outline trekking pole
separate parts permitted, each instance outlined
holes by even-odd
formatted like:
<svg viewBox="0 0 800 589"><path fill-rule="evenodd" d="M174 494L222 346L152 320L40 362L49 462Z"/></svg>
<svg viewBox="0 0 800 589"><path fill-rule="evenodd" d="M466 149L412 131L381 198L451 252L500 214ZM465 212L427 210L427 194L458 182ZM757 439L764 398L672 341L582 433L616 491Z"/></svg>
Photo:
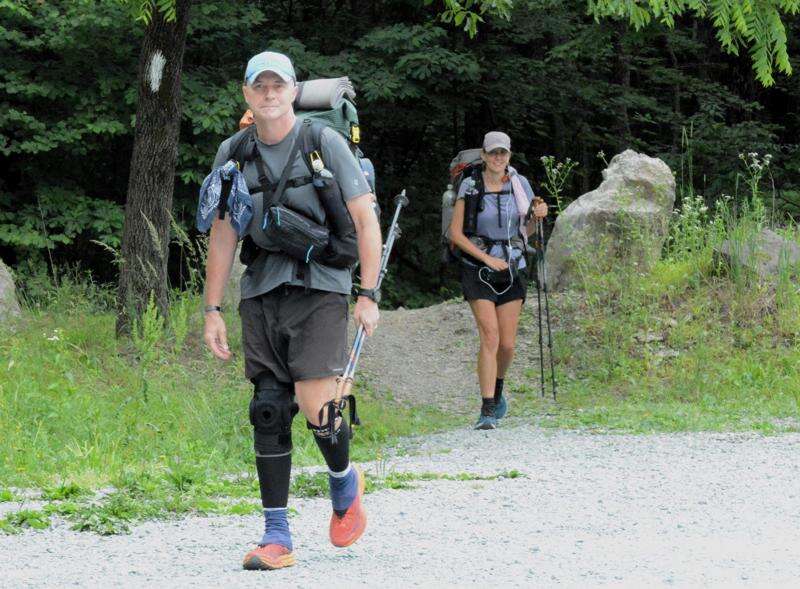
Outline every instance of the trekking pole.
<svg viewBox="0 0 800 589"><path fill-rule="evenodd" d="M543 255L541 252L543 246L539 240L538 227L538 222L537 220L534 248L536 259L535 267L536 275L537 305L537 316L540 370L540 379L541 397L545 398L545 391L543 331L542 320L541 289L542 274L539 260ZM525 225L527 226L533 215L534 206L543 201L538 197L534 197L531 201L530 205L525 217ZM533 266L528 258L528 265L533 271Z"/></svg>
<svg viewBox="0 0 800 589"><path fill-rule="evenodd" d="M536 239L537 241L535 249L536 253L536 277L538 334L540 369L540 376L541 398L545 397L544 355L543 336L542 313L541 286L542 280L542 276L540 260L543 256L541 242L539 242L538 229L538 221L537 223L537 232Z"/></svg>
<svg viewBox="0 0 800 589"><path fill-rule="evenodd" d="M541 265L542 288L544 293L546 322L547 326L548 352L552 384L553 400L556 400L557 392L554 366L551 323L549 309L549 305L545 256L544 233L543 224L543 220L537 220L537 232L542 255L539 261Z"/></svg>
<svg viewBox="0 0 800 589"><path fill-rule="evenodd" d="M328 410L328 423L333 443L336 443L335 428L334 424L336 409L343 411L348 402L350 407L350 421L352 425L360 425L360 421L357 415L355 396L351 393L356 367L367 336L364 327L359 325L349 356L347 365L342 375L337 377L335 399L327 404ZM398 222L401 209L409 204L405 189L395 197L396 208L383 248L378 279L375 289L379 289L387 271L388 260L395 241L402 234ZM353 433L351 428L351 438Z"/></svg>

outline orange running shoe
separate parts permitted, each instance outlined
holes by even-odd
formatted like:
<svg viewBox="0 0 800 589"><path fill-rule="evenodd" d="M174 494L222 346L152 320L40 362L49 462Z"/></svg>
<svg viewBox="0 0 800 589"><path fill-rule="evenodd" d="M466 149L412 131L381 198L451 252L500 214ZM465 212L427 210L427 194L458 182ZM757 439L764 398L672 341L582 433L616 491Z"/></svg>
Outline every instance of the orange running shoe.
<svg viewBox="0 0 800 589"><path fill-rule="evenodd" d="M345 547L349 546L359 539L365 530L367 522L367 516L361 502L361 498L364 493L365 485L365 478L362 472L358 469L355 470L358 477L358 492L352 504L341 517L334 512L331 517L329 531L330 540L334 546L341 547Z"/></svg>
<svg viewBox="0 0 800 589"><path fill-rule="evenodd" d="M245 570L273 570L288 567L294 565L296 561L292 551L282 545L276 544L268 544L266 545L261 545L247 554L244 559L243 566Z"/></svg>

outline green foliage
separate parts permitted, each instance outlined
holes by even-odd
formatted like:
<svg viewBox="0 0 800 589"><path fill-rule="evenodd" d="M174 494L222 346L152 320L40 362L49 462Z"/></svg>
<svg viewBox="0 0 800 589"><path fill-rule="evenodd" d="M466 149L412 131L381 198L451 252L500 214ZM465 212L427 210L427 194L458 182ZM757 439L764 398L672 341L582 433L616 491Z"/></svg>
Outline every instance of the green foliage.
<svg viewBox="0 0 800 589"><path fill-rule="evenodd" d="M0 531L9 534L18 533L25 529L34 529L39 530L48 528L50 524L49 517L43 511L26 509L13 512L0 519Z"/></svg>
<svg viewBox="0 0 800 589"><path fill-rule="evenodd" d="M481 15L489 13L506 19L510 18L513 0L488 1L484 0L466 0L462 2L458 0L443 0L445 10L440 15L441 22L452 23L457 27L463 27L464 31L468 33L470 37L475 37L479 23L485 22ZM434 4L434 0L425 0L426 5ZM472 10L477 7L477 12Z"/></svg>
<svg viewBox="0 0 800 589"><path fill-rule="evenodd" d="M658 18L638 31L613 19L587 19L585 0L511 2L376 2L368 11L351 4L295 2L276 8L259 4L202 0L193 4L182 79L182 117L173 214L173 233L184 233L170 250L173 286L196 288L203 276L188 274L190 247L197 242L193 227L198 185L207 173L220 142L234 132L242 110L241 74L248 57L265 48L263 35L242 32L270 29L269 47L289 53L301 78L349 75L356 84L364 150L377 166L379 200L386 211L393 195L405 187L412 201L391 266L394 294L386 303L417 306L452 296L457 286L438 261L439 195L444 188L447 162L462 148L478 145L485 131L495 128L507 131L514 141L514 165L532 181L536 192L547 192L547 177L537 165L542 154L580 163L559 194L564 203L596 185L602 164L593 157L601 149L610 155L629 147L660 157L677 170L681 165L681 128L691 129L694 146L693 170L696 191L705 195L734 194L740 151L774 154L775 205L800 214L800 153L796 141L800 128L790 97L800 95L798 78L778 76L773 91L754 87L746 58L730 57L719 49L711 21L671 29ZM160 1L83 3L59 1L5 4L0 7L0 162L8 172L0 181L0 255L22 275L81 264L98 282L114 281L133 132L141 25L130 16L168 6ZM482 19L473 38L454 28L457 13L464 13L458 28L471 25L467 12ZM785 23L790 53L800 22L788 18ZM440 17L450 9L453 22L443 23ZM638 3L646 12L659 3Z"/></svg>
<svg viewBox="0 0 800 589"><path fill-rule="evenodd" d="M168 22L174 21L176 17L176 4L175 0L116 0L121 4L129 6L135 20L140 22L145 26L149 25L152 20L154 11L161 13L164 19Z"/></svg>
<svg viewBox="0 0 800 589"><path fill-rule="evenodd" d="M766 87L774 84L773 69L791 75L792 69L787 50L787 36L782 14L795 15L800 11L800 3L796 0L766 0L759 2L748 0L650 0L646 3L631 2L626 0L588 0L590 13L597 18L604 17L628 18L631 25L638 30L648 25L654 19L672 28L677 18L690 11L698 18L711 20L716 31L717 38L725 50L737 56L741 46L748 46L758 80Z"/></svg>
<svg viewBox="0 0 800 589"><path fill-rule="evenodd" d="M62 482L56 485L44 488L42 492L42 499L50 501L59 500L64 500L76 498L83 496L87 494L87 490L74 483L68 483Z"/></svg>
<svg viewBox="0 0 800 589"><path fill-rule="evenodd" d="M568 181L573 170L578 164L570 158L566 158L564 162L557 161L555 157L550 155L540 157L545 173L545 178L542 182L547 194L556 201L557 209L558 213L562 212L568 202L563 202L561 196L565 185Z"/></svg>
<svg viewBox="0 0 800 589"><path fill-rule="evenodd" d="M0 211L0 245L15 247L22 251L34 252L43 248L52 249L58 245L69 245L97 240L111 247L119 247L123 220L123 212L121 206L107 200L80 195L71 190L53 186L42 186L37 189L34 202L15 206L10 195L0 195L0 205L8 208Z"/></svg>

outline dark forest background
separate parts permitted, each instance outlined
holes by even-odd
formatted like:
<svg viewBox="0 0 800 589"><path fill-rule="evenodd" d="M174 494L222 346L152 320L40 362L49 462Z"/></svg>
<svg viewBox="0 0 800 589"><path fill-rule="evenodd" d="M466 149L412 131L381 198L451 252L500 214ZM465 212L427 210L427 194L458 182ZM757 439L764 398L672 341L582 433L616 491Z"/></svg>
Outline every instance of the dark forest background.
<svg viewBox="0 0 800 589"><path fill-rule="evenodd" d="M437 22L437 11L420 0L330 2L326 0L234 3L206 0L193 5L184 63L182 124L174 204L175 222L192 232L198 186L208 170L219 142L234 132L244 106L240 88L244 64L252 54L270 48L285 52L293 58L300 79L349 75L357 88L363 150L376 164L379 198L385 211L392 209L392 196L405 187L413 203L402 222L404 230L384 288L390 301L416 307L455 293L439 257L439 209L450 159L461 149L478 145L485 131L501 128L513 137L514 163L543 194L543 154L579 162L565 195L571 199L597 186L605 160L628 147L664 159L675 171L681 187L691 187L711 205L722 195L740 193L741 153L771 153L775 206L790 215L800 212L799 77L776 76L776 85L766 89L755 80L750 57L723 54L710 23L679 21L674 31L657 24L637 33L620 20L595 21L586 14L586 0L517 2L510 19L483 23L473 40L458 28ZM29 13L0 9L0 257L15 270L20 281L78 266L100 282L116 281L115 250L119 250L133 138L137 67L142 31L123 8L57 1L40 3ZM185 249L174 245L169 263L174 287L185 284ZM786 18L790 55L799 56L800 17Z"/></svg>

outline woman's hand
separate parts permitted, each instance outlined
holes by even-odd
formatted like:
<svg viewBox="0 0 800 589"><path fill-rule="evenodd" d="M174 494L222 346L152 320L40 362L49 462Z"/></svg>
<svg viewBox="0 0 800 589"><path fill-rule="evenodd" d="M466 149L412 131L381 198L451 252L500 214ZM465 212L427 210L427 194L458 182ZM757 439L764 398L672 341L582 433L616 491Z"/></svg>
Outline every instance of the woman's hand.
<svg viewBox="0 0 800 589"><path fill-rule="evenodd" d="M548 206L543 199L535 198L534 200L533 215L537 220L542 219L546 217L548 212Z"/></svg>
<svg viewBox="0 0 800 589"><path fill-rule="evenodd" d="M498 271L507 270L509 266L507 262L503 259L491 256L484 259L484 264L493 270Z"/></svg>

